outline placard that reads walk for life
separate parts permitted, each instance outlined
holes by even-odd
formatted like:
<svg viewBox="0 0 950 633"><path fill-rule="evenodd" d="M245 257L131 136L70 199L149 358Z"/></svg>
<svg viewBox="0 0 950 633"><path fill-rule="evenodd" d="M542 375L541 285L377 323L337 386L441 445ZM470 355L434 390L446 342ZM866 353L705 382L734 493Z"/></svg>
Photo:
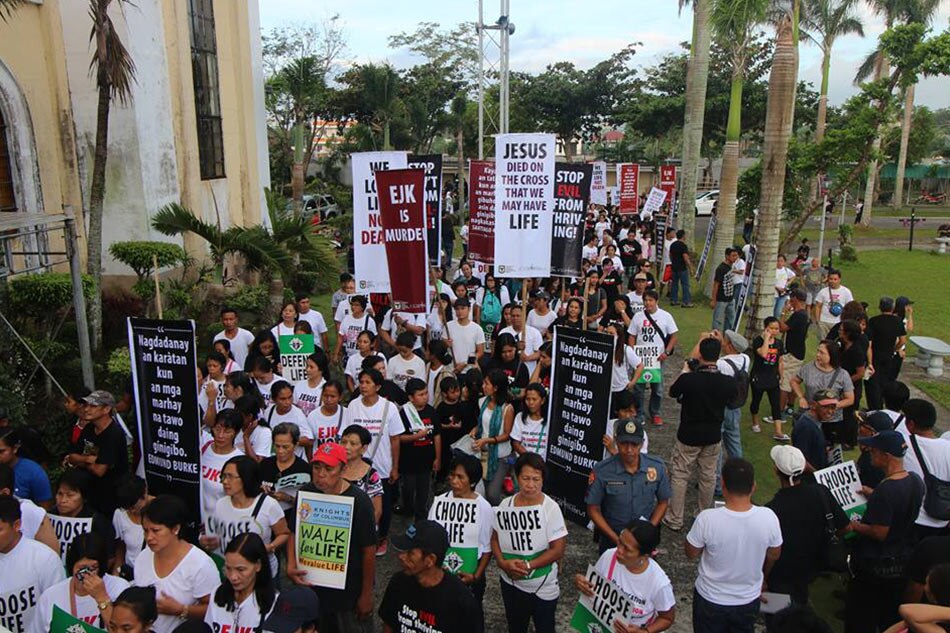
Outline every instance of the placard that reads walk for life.
<svg viewBox="0 0 950 633"><path fill-rule="evenodd" d="M662 341L649 343L641 343L634 346L635 353L642 359L643 365L643 370L636 383L659 383L662 379L662 364L658 357L663 353L664 347ZM633 317L645 319L642 309Z"/></svg>
<svg viewBox="0 0 950 633"><path fill-rule="evenodd" d="M425 173L425 187L424 202L426 210L426 221L428 257L430 265L435 266L441 265L441 229L443 174L443 158L441 154L418 155L409 154L407 167L411 169L423 169Z"/></svg>
<svg viewBox="0 0 950 633"><path fill-rule="evenodd" d="M342 496L300 491L297 495L295 540L298 567L306 572L307 583L317 586L339 589L343 589L345 585L353 514L353 498Z"/></svg>
<svg viewBox="0 0 950 633"><path fill-rule="evenodd" d="M555 205L551 251L551 276L572 277L582 277L581 267L584 238L585 213L590 192L592 165L563 163L557 162L555 170Z"/></svg>
<svg viewBox="0 0 950 633"><path fill-rule="evenodd" d="M443 563L443 568L456 575L462 573L473 574L477 569L479 557L479 515L477 501L470 499L451 498L446 495L440 495L435 499L429 516L444 527L448 533L449 547Z"/></svg>
<svg viewBox="0 0 950 633"><path fill-rule="evenodd" d="M554 209L555 151L555 137L551 134L503 134L496 137L496 169L495 192L496 210L494 260L496 276L506 278L549 277L551 265L551 243Z"/></svg>
<svg viewBox="0 0 950 633"><path fill-rule="evenodd" d="M406 169L402 170L377 171L376 176L388 269L394 273L390 278L390 292L393 310L416 314L429 314L429 302L428 281L429 275L427 241L425 197L425 172L421 169Z"/></svg>
<svg viewBox="0 0 950 633"><path fill-rule="evenodd" d="M848 515L851 520L860 520L866 509L867 499L861 492L861 484L855 462L851 460L814 472L814 476L817 482L827 487L844 512Z"/></svg>
<svg viewBox="0 0 950 633"><path fill-rule="evenodd" d="M308 357L315 352L314 334L295 334L293 335L280 335L279 340L280 359L283 370L283 378L292 385L307 378L306 370Z"/></svg>
<svg viewBox="0 0 950 633"><path fill-rule="evenodd" d="M383 230L379 209L379 203L374 173L381 170L404 169L407 165L407 152L364 152L351 154L351 162L353 189L353 239L355 274L357 281L357 289L362 292L388 293L390 279L385 251Z"/></svg>
<svg viewBox="0 0 950 633"><path fill-rule="evenodd" d="M553 342L552 374L548 416L550 426L547 458L548 472L546 491L561 507L566 518L586 527L588 520L584 500L590 472L603 455L603 439L609 414L614 339L610 334L556 327Z"/></svg>
<svg viewBox="0 0 950 633"><path fill-rule="evenodd" d="M615 633L614 622L628 623L634 618L637 608L631 598L614 583L598 574L593 565L588 565L585 577L593 588L594 595L589 597L581 593L577 605L570 621L570 625L573 630L583 633Z"/></svg>
<svg viewBox="0 0 950 633"><path fill-rule="evenodd" d="M490 266L494 264L495 240L495 166L492 161L472 160L469 167L469 259Z"/></svg>
<svg viewBox="0 0 950 633"><path fill-rule="evenodd" d="M592 170L590 196L590 203L603 206L607 205L607 164L603 161L596 161L591 164L593 169Z"/></svg>
<svg viewBox="0 0 950 633"><path fill-rule="evenodd" d="M92 517L65 517L49 513L48 516L58 540L60 549L60 556L65 565L67 551L68 547L76 537L80 534L86 533L92 530Z"/></svg>

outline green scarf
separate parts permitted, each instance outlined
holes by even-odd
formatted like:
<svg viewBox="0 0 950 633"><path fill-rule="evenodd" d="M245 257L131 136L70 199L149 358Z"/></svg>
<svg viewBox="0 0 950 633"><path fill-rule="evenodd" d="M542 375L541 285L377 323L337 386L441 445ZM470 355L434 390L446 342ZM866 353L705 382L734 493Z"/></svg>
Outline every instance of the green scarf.
<svg viewBox="0 0 950 633"><path fill-rule="evenodd" d="M494 437L500 434L502 426L503 412L504 405L500 406L496 405L493 410L489 425L489 436ZM489 445L488 465L487 468L486 481L492 481L498 466L498 443ZM476 439L480 439L482 434L481 432L483 415L491 398L486 396L480 407L477 430L476 431Z"/></svg>

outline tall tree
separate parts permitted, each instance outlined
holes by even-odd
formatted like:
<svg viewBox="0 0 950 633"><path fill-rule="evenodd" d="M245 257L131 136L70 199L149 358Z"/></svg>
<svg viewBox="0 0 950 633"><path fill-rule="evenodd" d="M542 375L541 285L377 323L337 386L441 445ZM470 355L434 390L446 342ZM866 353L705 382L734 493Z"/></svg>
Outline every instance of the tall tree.
<svg viewBox="0 0 950 633"><path fill-rule="evenodd" d="M459 179L459 208L463 209L467 207L467 202L464 198L466 176L467 171L465 161L464 135L465 117L468 106L468 101L466 97L463 93L459 93L452 100L450 107L451 120L456 139L456 155Z"/></svg>
<svg viewBox="0 0 950 633"><path fill-rule="evenodd" d="M393 150L393 134L394 126L408 127L406 104L400 96L401 85L402 81L398 73L389 65L366 64L355 66L340 76L340 82L345 86L337 95L335 107L342 118L353 119L364 125L365 129L356 130L354 134L370 133L368 140L372 149ZM407 135L406 142L411 142Z"/></svg>
<svg viewBox="0 0 950 633"><path fill-rule="evenodd" d="M709 58L711 33L710 22L713 0L693 0L693 8L694 16L689 66L687 71L685 115L684 119L682 167L679 197L679 215L681 228L686 231L686 241L692 244L695 225L695 202L705 111L706 92L709 69ZM685 0L680 1L681 8L686 4Z"/></svg>
<svg viewBox="0 0 950 633"><path fill-rule="evenodd" d="M414 32L402 32L388 38L388 45L392 48L405 48L411 52L422 57L428 63L436 67L447 69L459 75L467 91L473 91L477 86L479 62L478 39L475 22L463 22L450 29L443 29L438 22L419 22Z"/></svg>

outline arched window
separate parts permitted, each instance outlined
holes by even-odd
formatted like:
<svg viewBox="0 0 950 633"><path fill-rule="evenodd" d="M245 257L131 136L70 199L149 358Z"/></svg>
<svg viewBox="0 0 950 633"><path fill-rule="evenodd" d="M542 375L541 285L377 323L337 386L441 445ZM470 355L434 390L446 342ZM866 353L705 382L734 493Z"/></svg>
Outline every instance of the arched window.
<svg viewBox="0 0 950 633"><path fill-rule="evenodd" d="M14 212L18 210L16 194L13 179L13 172L12 168L13 158L11 154L10 147L7 137L8 132L7 125L1 108L0 111L0 212Z"/></svg>

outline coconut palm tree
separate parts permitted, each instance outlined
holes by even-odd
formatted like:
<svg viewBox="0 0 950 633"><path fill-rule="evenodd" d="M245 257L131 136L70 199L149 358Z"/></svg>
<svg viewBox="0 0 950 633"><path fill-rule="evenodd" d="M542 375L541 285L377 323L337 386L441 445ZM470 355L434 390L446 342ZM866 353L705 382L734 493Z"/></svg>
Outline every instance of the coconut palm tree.
<svg viewBox="0 0 950 633"><path fill-rule="evenodd" d="M706 92L709 67L711 28L710 22L713 0L693 0L693 30L686 84L682 166L679 197L679 215L681 228L685 230L688 244L693 240L695 224L695 202L697 183L697 172L699 168L705 110ZM680 0L680 9L689 4L689 0Z"/></svg>
<svg viewBox="0 0 950 633"><path fill-rule="evenodd" d="M714 35L730 51L732 67L730 102L725 144L723 149L719 196L713 253L719 255L734 243L736 217L735 212L739 169L742 97L745 72L748 59L748 46L754 35L755 28L765 20L770 0L717 0L712 10L711 23ZM711 289L712 278L711 274L709 284Z"/></svg>
<svg viewBox="0 0 950 633"><path fill-rule="evenodd" d="M398 96L400 77L390 65L365 65L360 68L360 72L365 100L372 113L372 121L374 128L381 130L383 135L383 150L387 151L392 149L390 134L391 123L405 110L405 105Z"/></svg>

